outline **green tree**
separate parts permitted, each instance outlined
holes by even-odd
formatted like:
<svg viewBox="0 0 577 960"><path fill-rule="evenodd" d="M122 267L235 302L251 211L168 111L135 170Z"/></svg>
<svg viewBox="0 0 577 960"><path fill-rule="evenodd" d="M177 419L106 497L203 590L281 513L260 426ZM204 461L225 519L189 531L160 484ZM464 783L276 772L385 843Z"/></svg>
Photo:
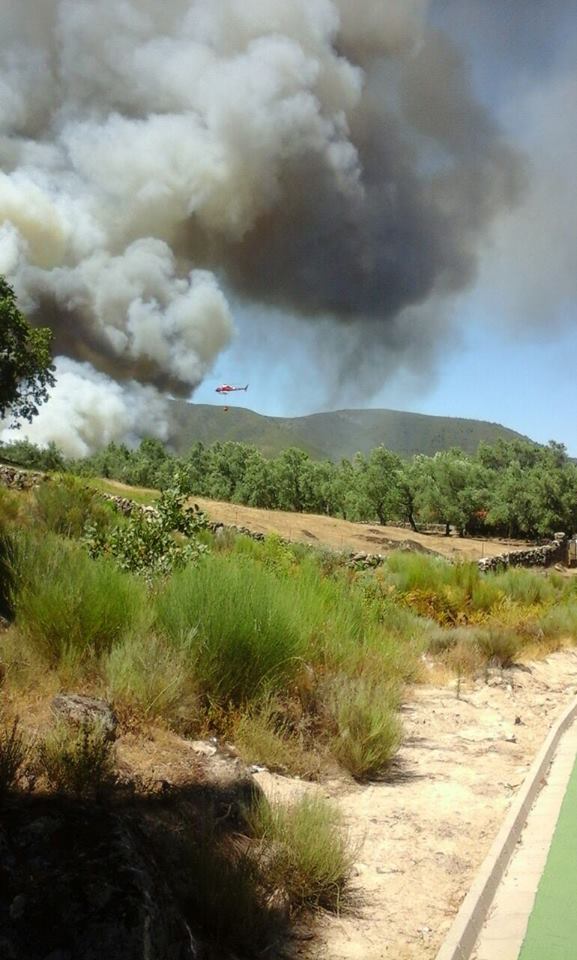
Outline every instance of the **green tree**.
<svg viewBox="0 0 577 960"><path fill-rule="evenodd" d="M422 462L424 458L416 456L412 460L403 463L398 473L398 494L397 499L400 516L409 523L413 532L418 532L416 515L418 498L422 483Z"/></svg>
<svg viewBox="0 0 577 960"><path fill-rule="evenodd" d="M277 491L274 476L274 469L272 463L265 458L259 450L251 448L251 452L247 461L243 479L236 491L236 498L238 502L258 508L273 509L277 507Z"/></svg>
<svg viewBox="0 0 577 960"><path fill-rule="evenodd" d="M480 465L457 448L439 452L432 458L424 458L421 462L422 473L419 500L420 511L428 520L445 524L445 533L449 537L451 525L457 526L460 536L466 536L477 514L484 509L487 501L487 492L485 486L485 475Z"/></svg>
<svg viewBox="0 0 577 960"><path fill-rule="evenodd" d="M402 462L399 456L389 451L383 446L379 446L370 453L368 460L359 458L361 473L362 490L373 512L378 518L380 524L384 525L394 514L398 514L399 478L402 467Z"/></svg>
<svg viewBox="0 0 577 960"><path fill-rule="evenodd" d="M0 420L10 416L10 423L15 426L23 419L29 421L38 413L38 406L48 398L48 389L54 384L51 350L52 333L48 328L32 328L18 309L14 292L5 279L0 276Z"/></svg>

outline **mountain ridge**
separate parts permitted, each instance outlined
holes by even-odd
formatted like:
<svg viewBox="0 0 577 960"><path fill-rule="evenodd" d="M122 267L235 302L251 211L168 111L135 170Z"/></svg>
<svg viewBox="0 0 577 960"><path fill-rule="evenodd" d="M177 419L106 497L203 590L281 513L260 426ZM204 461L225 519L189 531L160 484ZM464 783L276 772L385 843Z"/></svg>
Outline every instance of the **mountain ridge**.
<svg viewBox="0 0 577 960"><path fill-rule="evenodd" d="M407 457L417 454L433 455L437 451L457 447L470 454L474 454L481 442L495 443L497 439L532 441L527 437L498 423L457 417L444 417L385 409L347 409L287 418L263 415L243 407L225 407L174 400L171 404L172 419L169 446L178 454L183 454L196 442L201 441L206 445L229 440L253 444L269 457L275 456L288 447L299 447L315 459L350 459L357 453L365 453L382 444L393 451Z"/></svg>

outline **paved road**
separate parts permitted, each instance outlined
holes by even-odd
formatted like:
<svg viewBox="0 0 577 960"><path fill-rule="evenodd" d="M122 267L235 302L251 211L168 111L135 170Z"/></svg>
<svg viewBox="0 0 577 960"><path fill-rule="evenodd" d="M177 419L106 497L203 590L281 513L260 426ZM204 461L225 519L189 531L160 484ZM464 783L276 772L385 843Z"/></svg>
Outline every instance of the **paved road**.
<svg viewBox="0 0 577 960"><path fill-rule="evenodd" d="M567 788L547 860L528 925L519 960L576 960L577 956L577 764L576 760Z"/></svg>

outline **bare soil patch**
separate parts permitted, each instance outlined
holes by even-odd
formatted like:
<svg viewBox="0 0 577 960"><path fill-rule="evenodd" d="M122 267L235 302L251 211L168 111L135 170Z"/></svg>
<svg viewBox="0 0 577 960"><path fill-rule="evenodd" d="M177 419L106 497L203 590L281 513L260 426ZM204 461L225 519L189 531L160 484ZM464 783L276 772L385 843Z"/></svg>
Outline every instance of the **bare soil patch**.
<svg viewBox="0 0 577 960"><path fill-rule="evenodd" d="M390 781L362 786L338 780L318 786L263 773L255 777L268 794L283 798L307 790L320 790L339 804L352 839L358 846L354 892L358 905L351 914L322 921L320 936L299 954L309 960L426 960L434 958L534 758L556 716L577 692L577 651L555 653L546 660L499 673L470 685L457 700L453 684L447 688L426 687L414 689L404 709L405 739Z"/></svg>
<svg viewBox="0 0 577 960"><path fill-rule="evenodd" d="M302 514L278 511L270 511L198 498L193 499L213 520L227 524L236 524L261 533L275 533L290 540L310 543L312 539L332 549L347 551L360 551L385 553L409 540L449 558L472 560L499 554L510 548L501 541L479 540L423 534L392 526L375 527L320 515ZM514 545L520 548L525 545L519 542Z"/></svg>

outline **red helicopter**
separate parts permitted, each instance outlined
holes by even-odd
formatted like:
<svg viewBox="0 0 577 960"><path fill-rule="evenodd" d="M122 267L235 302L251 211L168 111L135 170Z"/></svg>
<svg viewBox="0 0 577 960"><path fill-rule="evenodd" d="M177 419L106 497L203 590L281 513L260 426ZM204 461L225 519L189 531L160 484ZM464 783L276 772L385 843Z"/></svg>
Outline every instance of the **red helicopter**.
<svg viewBox="0 0 577 960"><path fill-rule="evenodd" d="M215 392L222 394L226 394L240 391L244 392L248 391L248 383L245 387L237 386L233 386L226 384L224 384L216 388Z"/></svg>

